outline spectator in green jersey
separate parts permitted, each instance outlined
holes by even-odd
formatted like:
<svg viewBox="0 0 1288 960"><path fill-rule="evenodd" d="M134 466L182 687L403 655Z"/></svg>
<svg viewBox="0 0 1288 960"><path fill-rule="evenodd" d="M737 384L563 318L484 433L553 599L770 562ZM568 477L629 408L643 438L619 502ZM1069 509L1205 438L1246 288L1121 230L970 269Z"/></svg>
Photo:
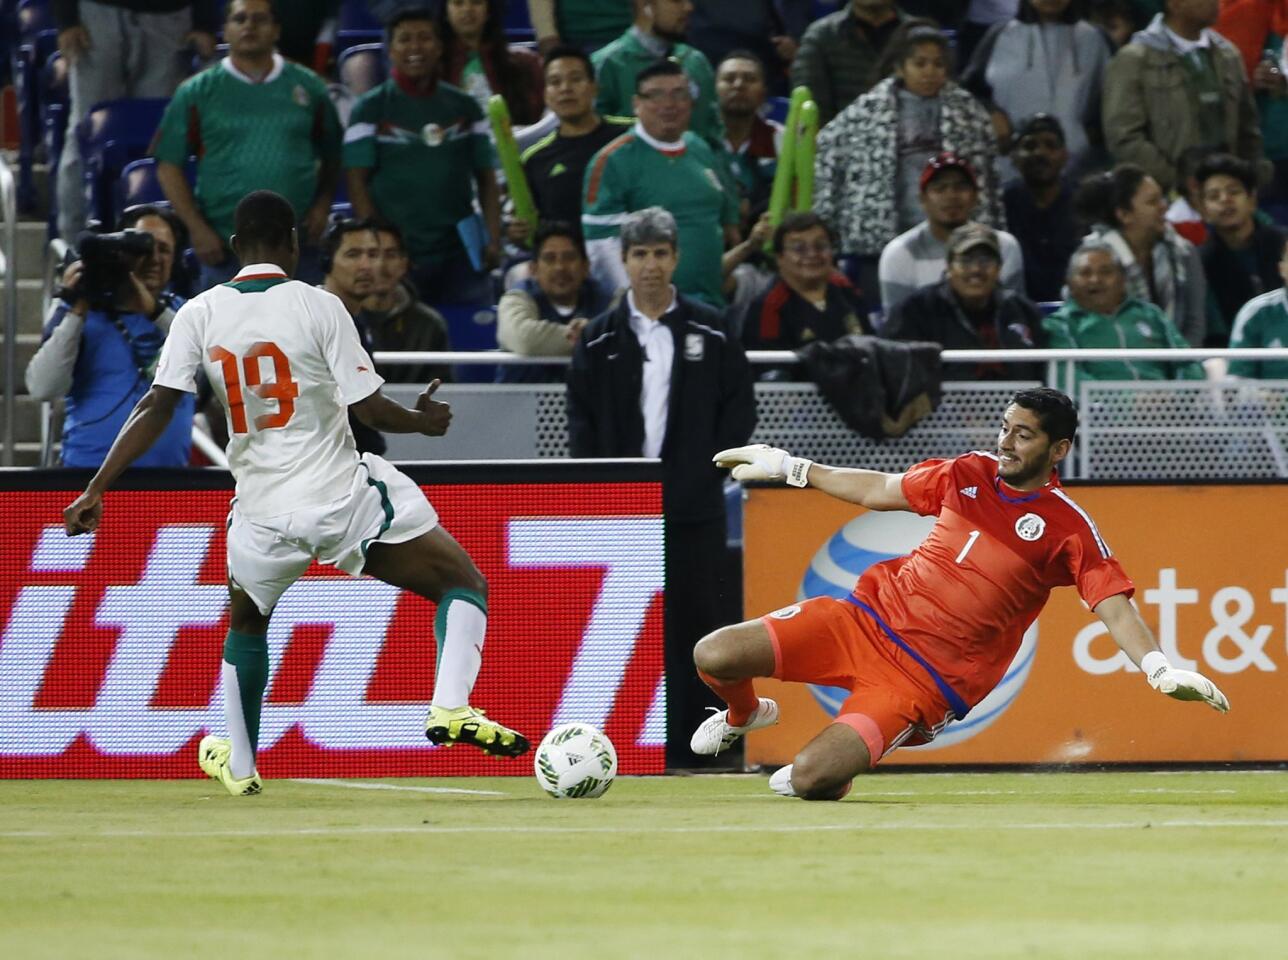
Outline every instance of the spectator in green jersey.
<svg viewBox="0 0 1288 960"><path fill-rule="evenodd" d="M1042 320L1048 347L1053 349L1172 348L1182 349L1190 347L1174 323L1153 303L1129 295L1126 271L1113 246L1103 239L1087 238L1071 257L1068 275L1069 298L1060 309ZM1195 362L1177 363L1135 360L1079 362L1075 376L1078 384L1085 380L1137 380L1204 379L1203 367ZM1062 364L1056 388L1072 393L1072 386L1062 381L1065 375Z"/></svg>
<svg viewBox="0 0 1288 960"><path fill-rule="evenodd" d="M631 24L633 16L633 0L527 0L530 20L537 37L539 51L547 56L554 47L566 44L578 47L590 54L620 36Z"/></svg>
<svg viewBox="0 0 1288 960"><path fill-rule="evenodd" d="M432 303L482 304L492 301L487 271L499 261L500 215L499 189L494 170L496 161L487 123L477 102L462 90L438 79L442 47L433 16L426 8L399 12L387 26L387 47L392 70L389 79L360 98L352 109L343 152L350 198L357 216L392 222L402 230L412 262L412 278L422 298ZM480 249L469 250L476 191L487 235Z"/></svg>
<svg viewBox="0 0 1288 960"><path fill-rule="evenodd" d="M599 87L596 109L603 115L633 115L637 75L661 58L672 60L679 64L690 81L693 98L691 130L715 146L720 141L721 127L711 63L702 52L684 42L688 22L694 7L693 0L635 0L635 18L631 27L617 39L592 55Z"/></svg>
<svg viewBox="0 0 1288 960"><path fill-rule="evenodd" d="M158 178L166 197L189 231L192 245L201 264L201 290L233 278L238 265L229 245L235 208L243 195L266 188L281 194L292 204L302 228L302 259L296 275L309 281L318 279L316 245L325 228L338 176L340 141L339 121L323 81L309 69L286 61L274 48L281 28L270 0L232 0L227 9L223 34L230 47L228 56L181 85L164 113L155 150ZM183 169L189 157L197 157L195 190L189 186Z"/></svg>
<svg viewBox="0 0 1288 960"><path fill-rule="evenodd" d="M625 288L628 282L620 251L619 230L631 212L658 205L676 217L679 233L679 262L674 281L680 292L723 307L725 271L747 257L724 250L739 243L737 191L714 150L688 127L693 104L689 80L676 62L661 59L638 75L633 107L639 118L633 129L601 149L586 170L582 222L595 280L606 290Z"/></svg>
<svg viewBox="0 0 1288 960"><path fill-rule="evenodd" d="M1240 311L1235 320L1230 342L1230 348L1246 348L1257 347L1282 348L1288 345L1288 247L1285 247L1279 262L1278 270L1284 285L1253 298ZM1237 377L1288 380L1288 360L1236 360L1229 363L1229 375Z"/></svg>

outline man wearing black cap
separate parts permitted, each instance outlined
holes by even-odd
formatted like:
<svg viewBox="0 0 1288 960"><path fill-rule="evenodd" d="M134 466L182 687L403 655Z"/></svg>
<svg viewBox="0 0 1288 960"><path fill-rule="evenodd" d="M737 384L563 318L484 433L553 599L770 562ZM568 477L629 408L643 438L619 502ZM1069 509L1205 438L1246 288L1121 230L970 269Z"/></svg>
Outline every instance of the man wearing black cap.
<svg viewBox="0 0 1288 960"><path fill-rule="evenodd" d="M940 282L946 266L947 241L953 230L969 222L979 200L978 182L975 172L968 162L954 153L944 152L933 157L927 162L920 179L920 197L926 220L892 240L882 252L878 267L881 298L884 313L889 316L896 305L919 289ZM1001 255L1000 283L1018 293L1022 291L1024 262L1019 243L1009 232L997 231Z"/></svg>
<svg viewBox="0 0 1288 960"><path fill-rule="evenodd" d="M1022 295L998 286L1002 263L1002 250L997 231L981 224L971 222L954 230L948 239L946 279L918 290L897 305L888 315L881 334L889 339L938 342L945 349L1022 349L1035 347L1041 321L1035 305ZM944 368L944 379L995 380L1041 379L1041 370L1028 365L996 363L992 364L951 364Z"/></svg>
<svg viewBox="0 0 1288 960"><path fill-rule="evenodd" d="M1072 210L1073 187L1062 175L1069 156L1062 127L1058 119L1048 113L1036 113L1018 125L1012 159L1021 177L1006 185L1002 194L1008 227L1024 249L1024 286L1029 299L1039 302L1060 300L1068 260L1078 245L1080 235Z"/></svg>

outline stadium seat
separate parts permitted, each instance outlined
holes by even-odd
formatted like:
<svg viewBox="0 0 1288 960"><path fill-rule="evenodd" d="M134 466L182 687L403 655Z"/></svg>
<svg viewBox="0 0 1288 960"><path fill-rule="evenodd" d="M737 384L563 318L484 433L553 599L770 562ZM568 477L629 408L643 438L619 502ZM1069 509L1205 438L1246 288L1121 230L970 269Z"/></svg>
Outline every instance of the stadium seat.
<svg viewBox="0 0 1288 960"><path fill-rule="evenodd" d="M381 32L384 27L369 9L368 4L365 0L345 0L341 5L337 19L337 30L361 30Z"/></svg>
<svg viewBox="0 0 1288 960"><path fill-rule="evenodd" d="M122 171L129 162L147 155L168 100L163 98L106 100L94 105L77 127L77 135L83 159L88 197L87 214L106 224L112 222L116 205L114 197Z"/></svg>
<svg viewBox="0 0 1288 960"><path fill-rule="evenodd" d="M379 43L362 43L348 48L339 54L337 62L337 73L340 83L355 96L360 96L377 86L386 79L388 70L383 45Z"/></svg>
<svg viewBox="0 0 1288 960"><path fill-rule="evenodd" d="M18 106L20 135L17 184L19 208L25 212L34 211L37 201L33 172L37 145L41 140L41 120L39 81L40 67L57 48L57 33L53 26L52 16L45 0L19 0L13 15L18 43L11 50L11 70Z"/></svg>
<svg viewBox="0 0 1288 960"><path fill-rule="evenodd" d="M496 329L496 310L494 306L482 306L475 304L435 304L431 305L442 314L447 323L450 349L464 351L497 350ZM488 383L495 382L496 365L464 364L453 368L456 382Z"/></svg>
<svg viewBox="0 0 1288 960"><path fill-rule="evenodd" d="M336 24L336 36L334 44L334 51L337 57L351 47L359 45L379 44L383 41L384 33L382 25L372 14L361 0L345 0L340 9Z"/></svg>
<svg viewBox="0 0 1288 960"><path fill-rule="evenodd" d="M147 157L128 162L121 172L118 185L114 193L114 223L119 222L121 214L126 208L140 204L169 204L157 176L157 165L155 159Z"/></svg>
<svg viewBox="0 0 1288 960"><path fill-rule="evenodd" d="M60 52L53 51L41 69L39 80L39 100L40 128L42 132L45 155L51 174L51 183L60 163L66 136L67 116L69 106L68 67ZM58 211L57 190L52 187L49 191L49 236L56 236Z"/></svg>
<svg viewBox="0 0 1288 960"><path fill-rule="evenodd" d="M530 18L527 2L510 2L505 6L504 25L508 36L512 31L518 32L525 31L530 35L534 34Z"/></svg>

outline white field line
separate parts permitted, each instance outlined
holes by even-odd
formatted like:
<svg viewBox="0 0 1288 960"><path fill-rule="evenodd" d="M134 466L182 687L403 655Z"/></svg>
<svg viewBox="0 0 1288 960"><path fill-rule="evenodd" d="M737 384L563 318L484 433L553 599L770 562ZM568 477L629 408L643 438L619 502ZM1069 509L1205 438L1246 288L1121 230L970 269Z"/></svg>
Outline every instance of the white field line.
<svg viewBox="0 0 1288 960"><path fill-rule="evenodd" d="M1047 795L1027 790L971 790L897 791L878 791L862 790L856 791L855 796L863 799L897 797L918 797L930 800L940 797L992 796L1026 796L1038 801ZM1132 794L1167 795L1173 794L1182 795L1231 795L1239 793L1233 789L1178 789L1177 788L1140 788L1130 789L1126 792ZM728 794L708 799L747 799L747 794ZM1287 793L1288 788L1276 792ZM776 795L766 794L771 797Z"/></svg>
<svg viewBox="0 0 1288 960"><path fill-rule="evenodd" d="M779 833L783 834L888 831L950 832L1009 831L1105 831L1155 829L1249 829L1288 828L1288 819L1260 820L1187 820L1026 823L1022 822L987 824L912 823L740 825L649 827L625 825L549 826L366 826L281 829L190 830L184 831L136 830L74 831L0 831L0 839L183 838L308 837L312 836L501 834L512 835L642 834Z"/></svg>
<svg viewBox="0 0 1288 960"><path fill-rule="evenodd" d="M291 778L290 782L312 785L362 790L379 790L437 794L445 794L487 796L509 796L506 792L490 790L444 787L414 786L333 779L301 778Z"/></svg>

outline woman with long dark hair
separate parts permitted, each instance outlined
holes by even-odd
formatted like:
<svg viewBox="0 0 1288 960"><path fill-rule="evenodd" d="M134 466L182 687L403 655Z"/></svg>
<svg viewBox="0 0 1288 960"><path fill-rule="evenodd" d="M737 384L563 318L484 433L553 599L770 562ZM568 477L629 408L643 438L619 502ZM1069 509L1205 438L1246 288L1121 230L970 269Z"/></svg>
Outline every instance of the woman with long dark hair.
<svg viewBox="0 0 1288 960"><path fill-rule="evenodd" d="M1165 218L1167 201L1158 183L1136 164L1121 164L1111 170L1084 179L1074 197L1074 212L1089 227L1091 234L1102 238L1114 251L1126 271L1128 295L1155 304L1168 316L1191 345L1202 346L1206 327L1207 282L1197 249L1175 231Z"/></svg>
<svg viewBox="0 0 1288 960"><path fill-rule="evenodd" d="M540 119L544 110L543 81L540 57L533 51L508 46L504 28L506 0L444 0L438 15L438 26L443 45L442 78L473 96L486 111L488 97L499 93L505 100L514 125L528 125Z"/></svg>

